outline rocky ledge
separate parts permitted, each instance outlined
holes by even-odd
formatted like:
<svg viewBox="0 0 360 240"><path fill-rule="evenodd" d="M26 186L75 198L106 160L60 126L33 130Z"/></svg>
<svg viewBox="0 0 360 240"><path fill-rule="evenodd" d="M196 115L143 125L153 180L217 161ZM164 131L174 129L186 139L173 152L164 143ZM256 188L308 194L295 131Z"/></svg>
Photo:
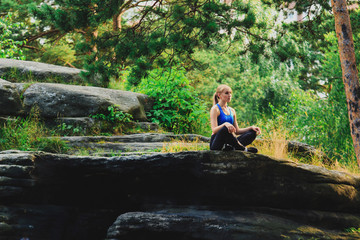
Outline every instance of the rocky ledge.
<svg viewBox="0 0 360 240"><path fill-rule="evenodd" d="M0 59L0 116L14 116L23 115L27 116L34 107L38 109L40 116L47 121L51 121L60 117L65 119L59 120L69 121L69 118L79 118L77 124L81 123L82 119L94 115L101 113L106 113L109 106L114 106L118 109L133 116L134 121L147 122L146 112L152 110L153 99L144 94L98 87L83 86L52 83L40 83L48 78L58 78L63 80L61 82L70 84L81 79L80 74L84 70L36 62L7 59ZM1 77L6 78L12 71L16 72L15 76L7 78L15 83L3 80ZM87 79L86 82L96 83L99 80L93 79ZM20 79L22 83L17 83Z"/></svg>
<svg viewBox="0 0 360 240"><path fill-rule="evenodd" d="M161 239L318 239L360 239L359 233L349 233L344 230L351 227L360 228L360 178L349 174L285 160L273 159L263 155L240 152L202 151L194 152L139 154L111 157L97 157L53 154L41 152L29 152L8 151L0 153L0 203L0 239L16 239L25 234L32 239Z"/></svg>

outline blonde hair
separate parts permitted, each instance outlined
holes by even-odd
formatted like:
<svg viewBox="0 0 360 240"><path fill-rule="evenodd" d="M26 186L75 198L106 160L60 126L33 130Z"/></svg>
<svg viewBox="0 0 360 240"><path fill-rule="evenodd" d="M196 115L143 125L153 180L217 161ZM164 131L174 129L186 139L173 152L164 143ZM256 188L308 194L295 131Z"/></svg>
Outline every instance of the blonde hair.
<svg viewBox="0 0 360 240"><path fill-rule="evenodd" d="M216 105L218 103L219 99L218 94L220 94L227 88L229 88L231 91L231 89L228 85L224 84L222 84L218 86L215 93L214 92L213 99L213 105Z"/></svg>

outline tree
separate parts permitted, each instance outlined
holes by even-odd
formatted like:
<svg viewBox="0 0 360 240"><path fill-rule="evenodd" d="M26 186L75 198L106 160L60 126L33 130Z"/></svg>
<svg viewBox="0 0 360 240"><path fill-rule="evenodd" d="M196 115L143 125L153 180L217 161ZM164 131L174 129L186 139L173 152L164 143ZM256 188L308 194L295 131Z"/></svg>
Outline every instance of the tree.
<svg viewBox="0 0 360 240"><path fill-rule="evenodd" d="M12 15L10 12L8 15L2 16L0 18L0 58L8 58L19 59L23 60L24 58L22 50L22 49L19 47L25 43L24 41L18 41L13 39L12 36L15 30L21 28L22 24L20 23L16 23L12 22Z"/></svg>
<svg viewBox="0 0 360 240"><path fill-rule="evenodd" d="M350 20L348 12L347 5L345 0L332 0L332 5L334 14L336 34L338 38L339 50L342 72L342 76L344 84L347 101L348 110L351 134L353 141L354 148L356 155L359 168L360 166L360 97L360 89L358 73L355 56L354 45Z"/></svg>
<svg viewBox="0 0 360 240"><path fill-rule="evenodd" d="M355 57L355 51L350 19L346 2L346 0L332 0L331 5L325 0L314 0L310 1L306 0L299 0L295 1L289 0L262 0L270 4L274 4L279 8L287 6L290 2L296 2L295 9L299 12L303 12L308 13L308 21L298 25L296 27L306 29L309 33L307 39L311 38L311 36L318 40L323 40L321 32L324 28L324 20L323 16L326 15L326 12L332 9L334 16L336 33L338 38L340 59L342 72L342 76L345 89L345 93L347 101L350 127L353 144L359 168L360 166L360 113L359 109L360 103L360 91L358 73ZM323 44L315 41L313 41L313 45Z"/></svg>
<svg viewBox="0 0 360 240"><path fill-rule="evenodd" d="M58 39L73 34L82 37L77 39L75 48L77 56L82 55L86 58L84 66L90 74L103 75L103 85L107 85L109 77L116 76L120 70L130 67L131 72L130 77L134 84L138 84L141 78L145 76L149 70L156 66L165 67L172 65L176 62L191 62L194 49L208 47L215 44L221 39L230 38L236 28L244 35L251 35L250 29L257 21L248 1L234 1L228 5L219 0L157 0L153 1L135 0L55 0L53 1L44 1L40 4L29 5L29 16L36 20L38 33L34 32L25 34L28 40L28 47L36 48L40 38L46 38L56 43ZM18 9L20 5L4 7L1 2L2 9Z"/></svg>

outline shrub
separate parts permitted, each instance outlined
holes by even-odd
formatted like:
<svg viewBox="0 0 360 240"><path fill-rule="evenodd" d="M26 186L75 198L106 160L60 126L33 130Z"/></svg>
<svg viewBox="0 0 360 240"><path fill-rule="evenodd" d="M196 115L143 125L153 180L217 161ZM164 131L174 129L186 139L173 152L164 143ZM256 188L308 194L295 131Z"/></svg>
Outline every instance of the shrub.
<svg viewBox="0 0 360 240"><path fill-rule="evenodd" d="M175 68L171 69L158 69L151 71L148 77L142 80L135 90L154 98L155 101L152 109L148 114L151 120L167 130L176 133L201 133L207 130L203 127L209 125L208 115L205 104L199 98L189 79L185 77L186 71L181 68Z"/></svg>
<svg viewBox="0 0 360 240"><path fill-rule="evenodd" d="M19 41L14 39L14 36L15 32L22 28L24 28L24 24L22 23L14 23L12 19L13 19L12 13L8 13L7 15L3 16L0 17L0 58L8 58L24 60L25 58L23 54L23 52L20 46L26 43L23 41Z"/></svg>
<svg viewBox="0 0 360 240"><path fill-rule="evenodd" d="M105 131L120 134L118 133L123 133L133 120L133 116L129 113L125 113L117 108L117 106L109 106L107 109L107 113L104 114L102 113L91 115L92 118L102 120L103 122L101 129L101 130Z"/></svg>
<svg viewBox="0 0 360 240"><path fill-rule="evenodd" d="M287 129L296 136L298 140L317 147L321 147L326 154L335 161L335 159L345 164L346 163L356 162L352 141L349 131L350 131L348 119L347 120L346 101L338 102L334 101L330 98L321 98L308 92L298 91L293 92L289 103L281 108L276 109L272 106L271 106L274 116L275 122L282 121Z"/></svg>

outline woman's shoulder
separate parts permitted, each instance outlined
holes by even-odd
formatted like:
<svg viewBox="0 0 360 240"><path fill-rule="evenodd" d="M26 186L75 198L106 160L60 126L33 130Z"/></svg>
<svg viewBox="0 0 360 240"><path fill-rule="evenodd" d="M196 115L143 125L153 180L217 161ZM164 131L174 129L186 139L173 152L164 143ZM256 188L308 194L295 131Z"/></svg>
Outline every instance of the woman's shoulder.
<svg viewBox="0 0 360 240"><path fill-rule="evenodd" d="M218 109L218 105L216 104L212 106L211 109Z"/></svg>
<svg viewBox="0 0 360 240"><path fill-rule="evenodd" d="M210 111L213 111L220 112L219 108L218 108L217 104L216 104L212 106Z"/></svg>
<svg viewBox="0 0 360 240"><path fill-rule="evenodd" d="M234 114L236 114L236 112L234 108L230 107L229 106L230 111Z"/></svg>

